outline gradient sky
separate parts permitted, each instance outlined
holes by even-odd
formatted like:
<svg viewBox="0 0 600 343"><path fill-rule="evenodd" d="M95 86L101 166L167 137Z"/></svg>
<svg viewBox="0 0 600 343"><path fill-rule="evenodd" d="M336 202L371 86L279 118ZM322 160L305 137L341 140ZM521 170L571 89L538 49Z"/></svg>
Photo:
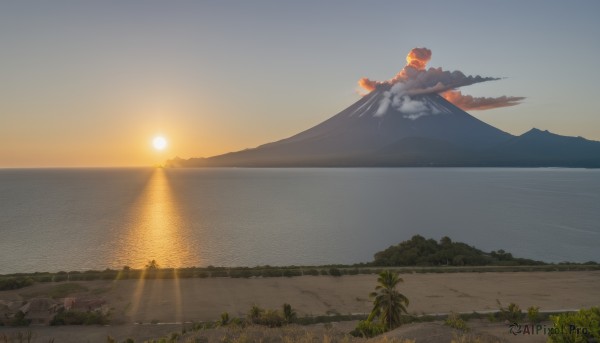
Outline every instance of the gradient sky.
<svg viewBox="0 0 600 343"><path fill-rule="evenodd" d="M598 82L600 78L600 1L312 1L18 1L0 2L0 167L117 166L151 165L172 157L203 157L243 149L290 136L327 119L359 99L357 82L362 76L383 81L392 77L405 65L405 55L419 45L434 51L429 66L506 79L460 88L465 95L498 97L503 95L528 97L520 106L471 112L475 117L517 136L533 127L600 141L600 123ZM151 148L151 138L161 132L171 143L166 151L158 153Z"/></svg>

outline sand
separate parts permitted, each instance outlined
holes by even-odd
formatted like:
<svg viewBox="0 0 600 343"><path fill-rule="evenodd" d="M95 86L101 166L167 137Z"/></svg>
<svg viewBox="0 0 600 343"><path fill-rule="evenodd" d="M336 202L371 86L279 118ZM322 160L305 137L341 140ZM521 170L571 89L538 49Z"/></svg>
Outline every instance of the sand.
<svg viewBox="0 0 600 343"><path fill-rule="evenodd" d="M116 322L130 328L131 333L144 330L132 323L177 323L189 321L212 321L218 319L221 313L227 311L232 317L245 316L251 306L255 304L264 308L280 309L283 303L290 303L300 316L312 315L369 313L372 305L367 296L376 286L376 275L336 276L306 276L287 278L259 278L245 279L229 278L99 281L78 282L89 290L79 295L100 297L107 300ZM423 274L402 274L403 281L398 289L410 299L409 314L428 314L453 312L498 311L497 299L505 306L512 302L517 303L523 309L535 305L543 311L567 310L600 305L600 271L579 271L575 272L510 272ZM21 299L35 293L42 294L57 284L48 283L35 285L24 289L0 292L0 300L12 300ZM63 328L47 328L39 330L66 330ZM77 328L86 332L94 328ZM108 328L96 328L109 332Z"/></svg>

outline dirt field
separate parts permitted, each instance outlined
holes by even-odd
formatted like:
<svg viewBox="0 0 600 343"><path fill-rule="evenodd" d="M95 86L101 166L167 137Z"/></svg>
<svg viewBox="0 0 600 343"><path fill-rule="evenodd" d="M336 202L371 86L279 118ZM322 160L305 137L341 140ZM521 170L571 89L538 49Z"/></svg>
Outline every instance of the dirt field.
<svg viewBox="0 0 600 343"><path fill-rule="evenodd" d="M116 322L123 325L108 327L49 328L31 328L46 337L57 337L67 332L76 331L66 337L76 336L82 339L75 342L94 342L112 332L119 332L117 336L136 337L173 330L172 327L160 325L132 325L136 323L178 323L186 321L210 321L218 319L221 313L227 311L232 317L245 316L251 306L255 304L265 308L280 309L283 303L290 303L300 316L310 315L368 313L372 307L367 295L375 288L376 275L337 276L307 276L288 278L267 278L245 279L220 278L167 280L136 280L80 282L87 290L75 295L100 297L107 300ZM546 272L407 274L402 275L404 281L398 289L410 299L409 313L426 314L454 312L491 311L498 309L497 300L506 306L511 302L518 303L523 310L535 304L543 311L574 309L600 305L600 271L580 272ZM0 292L0 300L12 301L46 294L59 284L45 283L18 290ZM496 331L504 333L505 327L501 325ZM14 329L0 328L0 334ZM181 325L174 325L175 331L181 330Z"/></svg>

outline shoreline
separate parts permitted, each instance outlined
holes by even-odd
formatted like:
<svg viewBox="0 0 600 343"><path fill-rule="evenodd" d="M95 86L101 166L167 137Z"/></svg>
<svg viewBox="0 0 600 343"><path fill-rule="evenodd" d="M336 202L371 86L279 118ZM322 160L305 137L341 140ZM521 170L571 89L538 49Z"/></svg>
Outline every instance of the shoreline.
<svg viewBox="0 0 600 343"><path fill-rule="evenodd" d="M393 270L401 274L420 273L469 273L502 272L532 272L543 271L550 272L555 271L559 272L566 271L589 271L600 270L600 263L593 261L582 263L553 263L525 265L446 266L375 266L367 264L344 265L340 264L309 266L260 266L248 267L244 266L224 267L182 267L174 268L170 267L151 269L130 268L116 269L107 268L103 270L83 270L48 272L23 272L0 274L0 279L5 278L30 277L39 282L84 281L103 279L110 279L111 274L116 279L136 279L148 275L158 278L195 278L227 277L236 278L265 277L292 277L308 275L329 275L334 276L368 274L375 274L383 270ZM49 276L53 280L47 280Z"/></svg>

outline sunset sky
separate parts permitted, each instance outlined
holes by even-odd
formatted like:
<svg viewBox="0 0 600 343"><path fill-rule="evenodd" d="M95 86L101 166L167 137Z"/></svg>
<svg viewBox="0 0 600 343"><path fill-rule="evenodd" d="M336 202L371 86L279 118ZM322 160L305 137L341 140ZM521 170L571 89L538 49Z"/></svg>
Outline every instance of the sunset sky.
<svg viewBox="0 0 600 343"><path fill-rule="evenodd" d="M0 2L0 167L136 166L152 165L173 157L201 157L239 150L290 136L331 117L360 98L357 82L361 77L387 81L404 67L406 54L414 47L428 47L433 53L427 66L504 79L460 88L463 93L480 97L518 96L526 98L520 105L470 113L478 118L516 136L534 127L562 134L600 140L599 84L600 78L600 1L336 1L36 1ZM162 152L152 148L152 139L161 133L170 143Z"/></svg>

